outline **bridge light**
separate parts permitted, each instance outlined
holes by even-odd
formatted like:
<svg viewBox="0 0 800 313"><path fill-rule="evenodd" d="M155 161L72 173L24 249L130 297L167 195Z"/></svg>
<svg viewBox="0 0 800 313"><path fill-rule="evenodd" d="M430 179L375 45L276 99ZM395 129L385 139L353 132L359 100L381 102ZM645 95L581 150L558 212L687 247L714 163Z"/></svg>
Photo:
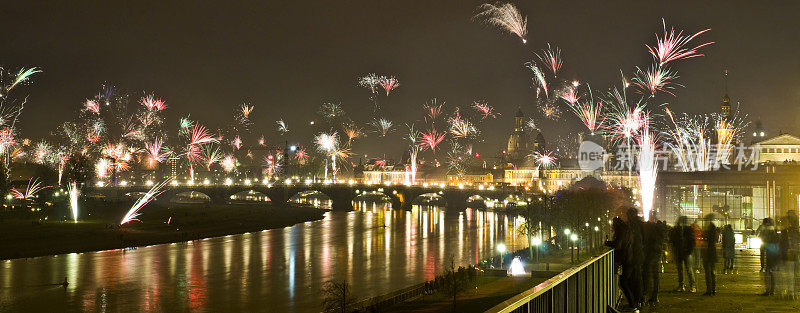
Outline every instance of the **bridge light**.
<svg viewBox="0 0 800 313"><path fill-rule="evenodd" d="M224 182L225 185L228 186L232 185L233 183L232 179L230 178L226 178Z"/></svg>
<svg viewBox="0 0 800 313"><path fill-rule="evenodd" d="M188 180L187 183L188 186L192 186L194 185L194 181L192 180Z"/></svg>
<svg viewBox="0 0 800 313"><path fill-rule="evenodd" d="M147 180L145 184L148 186L152 186L154 184L152 180Z"/></svg>
<svg viewBox="0 0 800 313"><path fill-rule="evenodd" d="M171 185L174 186L178 186L178 181L176 180L172 180Z"/></svg>
<svg viewBox="0 0 800 313"><path fill-rule="evenodd" d="M291 185L292 183L292 179L286 179L285 182L286 185Z"/></svg>
<svg viewBox="0 0 800 313"><path fill-rule="evenodd" d="M206 186L210 184L210 181L208 179L204 179L203 184L203 185L207 185Z"/></svg>
<svg viewBox="0 0 800 313"><path fill-rule="evenodd" d="M245 179L244 183L246 184L244 185L249 185L253 182L249 179Z"/></svg>
<svg viewBox="0 0 800 313"><path fill-rule="evenodd" d="M105 183L103 181L99 181L95 184L99 187L104 187Z"/></svg>
<svg viewBox="0 0 800 313"><path fill-rule="evenodd" d="M127 186L128 182L124 180L120 182L120 185L123 186Z"/></svg>

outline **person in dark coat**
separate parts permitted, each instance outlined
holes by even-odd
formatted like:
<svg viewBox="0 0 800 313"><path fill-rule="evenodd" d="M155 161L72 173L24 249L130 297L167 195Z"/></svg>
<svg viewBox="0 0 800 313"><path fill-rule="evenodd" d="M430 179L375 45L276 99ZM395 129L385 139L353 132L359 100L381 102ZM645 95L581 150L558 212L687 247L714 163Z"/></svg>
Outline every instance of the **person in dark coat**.
<svg viewBox="0 0 800 313"><path fill-rule="evenodd" d="M627 224L620 217L615 217L612 221L613 236L612 240L606 242L606 245L614 249L614 254L615 266L622 269L622 274L619 279L619 284L624 296L628 302L629 306L633 308L637 305L637 301L631 288L630 284L627 284L633 262L631 247L631 235Z"/></svg>
<svg viewBox="0 0 800 313"><path fill-rule="evenodd" d="M719 239L719 231L713 222L713 217L709 215L706 217L707 221L707 225L703 232L703 241L705 246L702 247L703 261L703 266L705 271L706 289L705 295L715 295L716 293L715 286L716 288L715 268L717 261L717 243Z"/></svg>
<svg viewBox="0 0 800 313"><path fill-rule="evenodd" d="M677 268L678 276L678 288L675 290L681 292L686 290L684 283L684 272L688 276L690 292L696 292L695 281L692 258L692 253L695 247L695 241L693 229L688 225L688 218L685 216L680 216L675 225L670 232L669 237L673 250L674 260Z"/></svg>
<svg viewBox="0 0 800 313"><path fill-rule="evenodd" d="M634 208L629 208L626 214L628 229L631 242L631 263L626 274L626 269L623 267L623 280L628 284L636 303L635 308L641 308L644 302L644 297L642 280L642 276L644 261L644 249L643 226L643 222L639 216L638 211Z"/></svg>
<svg viewBox="0 0 800 313"><path fill-rule="evenodd" d="M761 226L763 226L761 233L762 242L765 252L765 266L764 273L766 290L762 295L768 296L770 295L774 295L776 281L775 278L777 267L780 260L779 236L770 218L766 218Z"/></svg>
<svg viewBox="0 0 800 313"><path fill-rule="evenodd" d="M656 221L652 220L644 224L644 259L643 282L645 294L648 303L652 306L658 303L660 264L660 258L663 252L663 245L666 235L666 224L662 221Z"/></svg>
<svg viewBox="0 0 800 313"><path fill-rule="evenodd" d="M731 225L728 224L724 226L722 233L722 247L724 262L724 274L733 273L734 269L735 249L735 238L733 230Z"/></svg>

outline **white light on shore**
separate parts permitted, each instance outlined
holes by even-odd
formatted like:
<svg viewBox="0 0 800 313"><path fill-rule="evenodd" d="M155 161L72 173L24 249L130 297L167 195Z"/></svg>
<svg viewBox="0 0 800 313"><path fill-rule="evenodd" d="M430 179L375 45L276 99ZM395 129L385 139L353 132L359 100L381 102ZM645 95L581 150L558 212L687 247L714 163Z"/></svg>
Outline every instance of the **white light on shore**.
<svg viewBox="0 0 800 313"><path fill-rule="evenodd" d="M526 273L524 269L524 267L519 257L515 257L512 261L509 267L508 273L513 276L525 275Z"/></svg>

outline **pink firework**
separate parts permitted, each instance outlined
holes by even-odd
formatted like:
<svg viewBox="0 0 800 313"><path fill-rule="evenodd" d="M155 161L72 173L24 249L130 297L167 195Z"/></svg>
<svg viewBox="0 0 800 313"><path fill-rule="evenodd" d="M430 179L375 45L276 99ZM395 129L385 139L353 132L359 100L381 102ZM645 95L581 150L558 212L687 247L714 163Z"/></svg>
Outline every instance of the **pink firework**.
<svg viewBox="0 0 800 313"><path fill-rule="evenodd" d="M374 167L377 168L382 168L386 165L386 161L384 160L376 160L374 163Z"/></svg>
<svg viewBox="0 0 800 313"><path fill-rule="evenodd" d="M95 129L96 128L90 128L87 132L87 140L93 143L96 142L98 142L100 138L100 131Z"/></svg>
<svg viewBox="0 0 800 313"><path fill-rule="evenodd" d="M24 193L20 191L13 187L11 188L10 192L14 198L23 199L29 199L35 196L35 194L44 189L51 187L52 186L41 186L41 182L38 181L38 178L35 179L31 178L26 188Z"/></svg>
<svg viewBox="0 0 800 313"><path fill-rule="evenodd" d="M543 49L541 54L536 54L540 61L545 64L548 69L554 74L552 75L557 75L562 65L561 52L557 46L554 51L548 42L547 49Z"/></svg>
<svg viewBox="0 0 800 313"><path fill-rule="evenodd" d="M266 141L263 135L259 138L258 143L258 145L262 146L266 146Z"/></svg>
<svg viewBox="0 0 800 313"><path fill-rule="evenodd" d="M200 145L217 141L217 139L203 126L196 123L192 129L190 145Z"/></svg>
<svg viewBox="0 0 800 313"><path fill-rule="evenodd" d="M422 148L428 148L435 152L437 145L443 141L445 137L445 133L439 133L436 129L432 128L425 132L420 133L420 138L419 138L422 143Z"/></svg>
<svg viewBox="0 0 800 313"><path fill-rule="evenodd" d="M149 191L140 197L128 211L122 219L120 223L122 225L132 221L138 221L137 217L140 216L139 210L141 209L153 200L163 192L163 188L168 185L168 183L172 181L172 178L170 178L153 186Z"/></svg>
<svg viewBox="0 0 800 313"><path fill-rule="evenodd" d="M139 102L142 105L149 110L155 111L159 111L164 110L167 106L165 102L160 99L156 99L152 94L141 98Z"/></svg>
<svg viewBox="0 0 800 313"><path fill-rule="evenodd" d="M306 161L308 157L308 153L306 152L305 148L298 148L295 153L295 154L294 158L298 161L300 162L304 162Z"/></svg>
<svg viewBox="0 0 800 313"><path fill-rule="evenodd" d="M4 153L10 150L16 143L16 133L14 129L10 127L0 129L0 153Z"/></svg>
<svg viewBox="0 0 800 313"><path fill-rule="evenodd" d="M481 118L482 120L488 118L488 117L495 118L500 113L494 113L494 108L489 105L485 102L474 101L473 104L473 108L474 108L481 114Z"/></svg>
<svg viewBox="0 0 800 313"><path fill-rule="evenodd" d="M84 108L87 110L92 112L99 115L100 107L96 100L91 100L87 99L84 104Z"/></svg>
<svg viewBox="0 0 800 313"><path fill-rule="evenodd" d="M571 105L575 105L574 104L579 101L580 97L577 92L577 88L569 88L565 90L564 90L560 97Z"/></svg>
<svg viewBox="0 0 800 313"><path fill-rule="evenodd" d="M648 94L652 97L659 92L665 92L675 96L675 94L670 90L674 89L672 81L678 77L676 73L668 69L661 66L654 65L644 71L638 68L636 74L632 80L634 85L638 87L638 92L644 94Z"/></svg>
<svg viewBox="0 0 800 313"><path fill-rule="evenodd" d="M237 135L231 142L232 146L238 150L242 147L242 142L241 138Z"/></svg>
<svg viewBox="0 0 800 313"><path fill-rule="evenodd" d="M682 36L683 30L676 33L673 26L668 32L663 19L662 21L664 36L660 37L656 34L656 46L645 45L649 51L660 66L662 66L672 61L703 56L705 55L697 51L701 48L712 44L715 42L709 42L701 44L692 48L685 47L690 41L711 29L706 29L689 36Z"/></svg>
<svg viewBox="0 0 800 313"><path fill-rule="evenodd" d="M157 138L151 143L145 143L145 149L147 153L148 159L151 164L160 163L164 161L167 153L162 152L163 139Z"/></svg>
<svg viewBox="0 0 800 313"><path fill-rule="evenodd" d="M387 97L388 96L390 92L400 86L399 81L393 76L389 78L383 77L382 77L379 82L386 92Z"/></svg>

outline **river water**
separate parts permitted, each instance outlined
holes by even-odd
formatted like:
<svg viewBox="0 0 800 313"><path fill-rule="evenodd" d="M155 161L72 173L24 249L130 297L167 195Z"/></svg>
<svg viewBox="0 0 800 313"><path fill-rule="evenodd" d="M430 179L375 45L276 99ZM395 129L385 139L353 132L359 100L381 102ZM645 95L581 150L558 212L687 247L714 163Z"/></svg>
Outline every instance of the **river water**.
<svg viewBox="0 0 800 313"><path fill-rule="evenodd" d="M0 261L0 312L221 312L225 311L270 312L321 312L321 287L328 279L345 279L351 284L355 297L364 298L379 295L431 279L442 273L445 263L453 257L457 266L476 263L497 253L497 244L503 243L511 250L523 248L526 240L515 232L515 219L496 212L471 209L458 213L445 213L444 209L436 207L414 207L411 211L391 210L380 204L359 203L355 212L328 212L324 219L279 229L178 243L149 246L126 251L117 250ZM66 288L52 284L62 282L66 276L70 283Z"/></svg>

